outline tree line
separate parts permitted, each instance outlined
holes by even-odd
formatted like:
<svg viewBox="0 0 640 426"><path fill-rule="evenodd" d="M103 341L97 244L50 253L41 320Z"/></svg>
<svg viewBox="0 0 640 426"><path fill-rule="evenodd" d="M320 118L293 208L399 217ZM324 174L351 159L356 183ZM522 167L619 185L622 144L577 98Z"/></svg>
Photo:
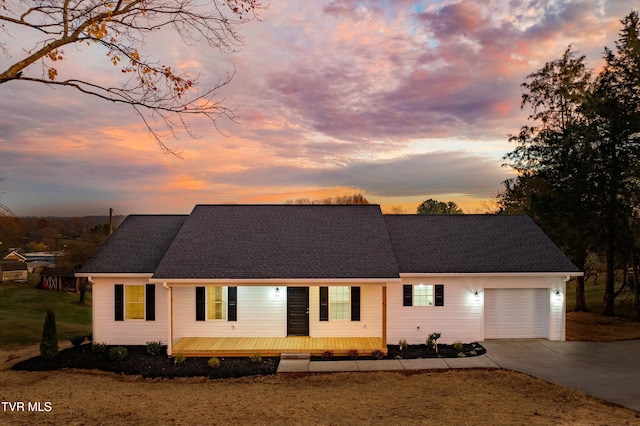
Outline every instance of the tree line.
<svg viewBox="0 0 640 426"><path fill-rule="evenodd" d="M524 82L521 107L531 109L527 124L521 127L519 133L510 137L516 148L505 156L506 163L518 171L517 177L507 180L497 198L500 213L525 213L531 216L581 270L585 269L588 256L595 253L605 258L606 270L603 315L614 316L614 301L619 292L614 291L614 271L618 268L631 269L633 273L628 285L634 286L635 306L640 317L640 305L637 270L640 230L640 21L638 11L632 11L621 21L622 29L613 49L604 48L604 67L597 73L588 67L586 59L569 46L560 58L547 63L539 70L527 76ZM577 281L576 310L586 310L583 277Z"/></svg>

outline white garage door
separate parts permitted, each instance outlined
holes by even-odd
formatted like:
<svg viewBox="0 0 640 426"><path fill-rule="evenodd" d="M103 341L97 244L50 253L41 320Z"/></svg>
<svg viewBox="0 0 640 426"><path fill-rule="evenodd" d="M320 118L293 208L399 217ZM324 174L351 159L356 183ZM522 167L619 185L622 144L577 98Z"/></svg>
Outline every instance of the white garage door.
<svg viewBox="0 0 640 426"><path fill-rule="evenodd" d="M485 294L485 339L512 338L548 338L549 304L549 289L486 289Z"/></svg>

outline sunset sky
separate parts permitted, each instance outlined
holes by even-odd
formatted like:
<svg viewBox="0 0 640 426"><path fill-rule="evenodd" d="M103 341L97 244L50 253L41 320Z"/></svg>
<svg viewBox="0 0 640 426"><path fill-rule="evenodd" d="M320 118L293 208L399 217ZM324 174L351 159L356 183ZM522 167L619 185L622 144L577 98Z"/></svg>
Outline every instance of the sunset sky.
<svg viewBox="0 0 640 426"><path fill-rule="evenodd" d="M18 216L81 215L107 214L110 207L122 215L134 213L188 213L197 203L281 203L301 197L313 199L359 193L388 212L395 205L412 214L422 200L456 201L466 212L481 212L480 202L492 198L504 180L514 175L501 158L514 147L507 138L525 124L529 110L520 111L521 86L526 76L562 54L569 44L586 57L591 68L601 67L603 46L614 47L623 17L632 10L629 0L549 1L446 1L368 0L302 1L269 1L269 8L260 12L261 19L239 27L246 40L239 52L229 55L199 45L187 46L177 37L164 32L149 41L144 53L171 67L200 76L199 86L208 87L235 70L233 82L219 90L219 98L238 115L238 123L219 121L220 133L204 118L189 121L196 140L183 133L176 139L165 133L164 143L181 152L182 159L163 153L130 107L113 105L61 87L54 88L27 82L11 82L0 85L0 200ZM69 58L60 68L61 76L89 76L99 82L115 82L121 69L112 65L99 47L66 48ZM6 55L0 50L0 69L21 59L23 50L33 48L31 33L0 34L0 43L5 43ZM43 69L37 64L27 71L39 76Z"/></svg>

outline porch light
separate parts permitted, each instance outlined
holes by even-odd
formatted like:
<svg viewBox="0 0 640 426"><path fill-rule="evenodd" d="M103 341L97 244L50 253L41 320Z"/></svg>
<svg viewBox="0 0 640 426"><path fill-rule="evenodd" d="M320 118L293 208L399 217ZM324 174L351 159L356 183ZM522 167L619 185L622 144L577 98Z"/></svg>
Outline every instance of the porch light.
<svg viewBox="0 0 640 426"><path fill-rule="evenodd" d="M280 291L279 287L276 287L275 292L275 297L280 297Z"/></svg>
<svg viewBox="0 0 640 426"><path fill-rule="evenodd" d="M479 291L477 290L474 291L474 295L478 300L480 296L479 295Z"/></svg>

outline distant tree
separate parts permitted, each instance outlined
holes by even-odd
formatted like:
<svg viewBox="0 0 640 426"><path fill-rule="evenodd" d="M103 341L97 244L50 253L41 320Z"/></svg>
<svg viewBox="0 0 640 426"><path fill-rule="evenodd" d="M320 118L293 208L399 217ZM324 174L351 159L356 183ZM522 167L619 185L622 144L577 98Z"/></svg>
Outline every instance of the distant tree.
<svg viewBox="0 0 640 426"><path fill-rule="evenodd" d="M404 208L400 205L393 205L392 207L391 205L390 213L393 214L403 214L405 213Z"/></svg>
<svg viewBox="0 0 640 426"><path fill-rule="evenodd" d="M458 206L455 202L450 201L446 203L438 201L432 199L428 199L420 204L417 208L417 214L465 214Z"/></svg>
<svg viewBox="0 0 640 426"><path fill-rule="evenodd" d="M46 314L40 346L40 353L43 358L55 358L58 354L58 342L56 322L55 316L52 310L50 308Z"/></svg>
<svg viewBox="0 0 640 426"><path fill-rule="evenodd" d="M317 205L344 204L370 204L368 200L358 193L358 194L339 196L313 200L308 198L300 198L293 200L287 200L285 204Z"/></svg>
<svg viewBox="0 0 640 426"><path fill-rule="evenodd" d="M155 116L172 132L177 128L189 131L184 119L195 114L209 118L214 124L221 115L234 119L233 112L214 99L218 89L230 82L231 76L221 79L215 86L196 91L197 79L143 54L146 39L163 31L174 30L176 37L186 43L204 41L211 47L230 54L244 41L237 31L238 25L255 17L256 10L262 7L258 0L227 0L203 2L196 0L28 0L14 1L0 0L0 52L19 58L5 70L0 70L0 85L16 80L70 88L118 104L129 105L144 122L164 150L168 150L147 119ZM95 79L81 77L72 71L88 66L92 61L85 61L77 66L63 71L56 65L76 55L92 55L93 49L112 64L121 82L111 85ZM17 47L15 52L9 52L9 47Z"/></svg>

